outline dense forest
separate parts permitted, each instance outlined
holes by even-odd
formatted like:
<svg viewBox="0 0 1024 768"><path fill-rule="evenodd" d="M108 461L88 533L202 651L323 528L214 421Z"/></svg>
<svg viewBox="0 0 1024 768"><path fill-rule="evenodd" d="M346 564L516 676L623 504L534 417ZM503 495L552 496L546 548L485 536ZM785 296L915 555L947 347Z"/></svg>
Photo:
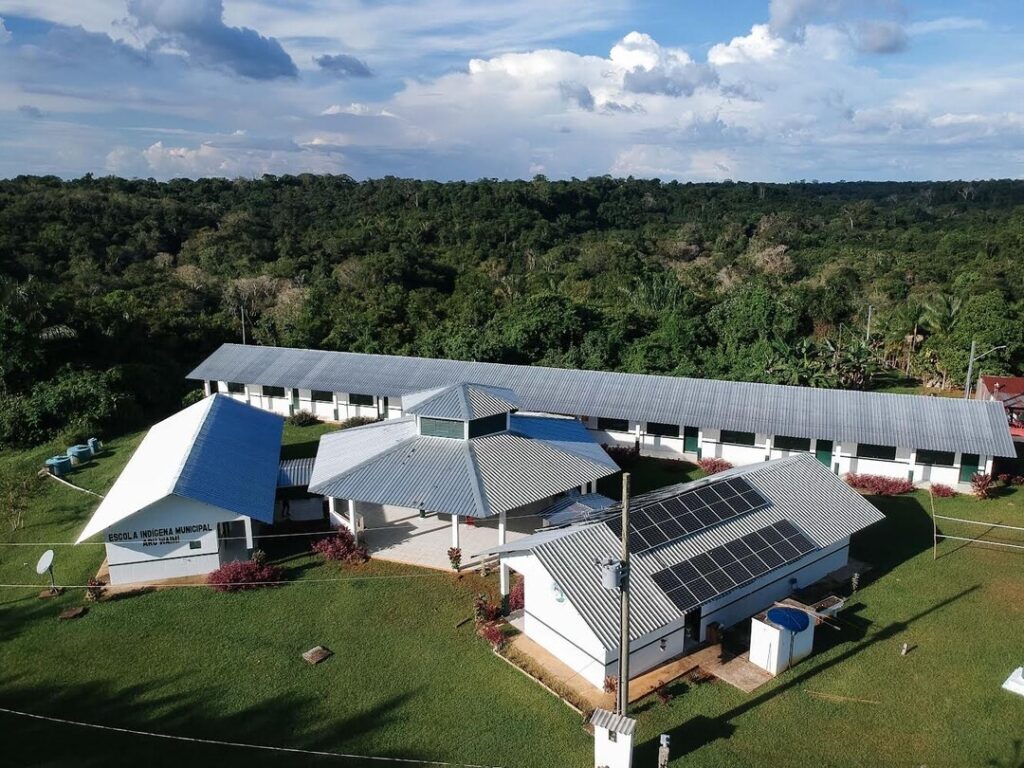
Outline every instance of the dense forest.
<svg viewBox="0 0 1024 768"><path fill-rule="evenodd" d="M984 372L1022 373L1024 359L1024 182L695 184L609 178L439 183L389 178L359 183L347 177L303 175L252 180L144 181L23 177L0 182L0 448L93 429L128 427L180 406L188 370L224 341L246 340L251 343L648 372L834 387L873 388L901 380L947 388L963 386L971 341L982 351L1006 345L984 359Z"/></svg>

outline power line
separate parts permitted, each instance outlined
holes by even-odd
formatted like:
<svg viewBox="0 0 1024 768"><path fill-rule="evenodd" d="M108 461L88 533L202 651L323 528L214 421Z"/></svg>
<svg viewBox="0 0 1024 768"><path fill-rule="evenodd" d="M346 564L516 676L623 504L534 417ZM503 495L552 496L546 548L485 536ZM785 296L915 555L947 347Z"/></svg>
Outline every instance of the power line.
<svg viewBox="0 0 1024 768"><path fill-rule="evenodd" d="M215 746L232 747L274 752L367 761L426 766L437 766L457 768L500 768L487 765L407 758L366 755L257 744L184 736L91 723L13 710L0 707L0 713L53 723L146 737Z"/></svg>

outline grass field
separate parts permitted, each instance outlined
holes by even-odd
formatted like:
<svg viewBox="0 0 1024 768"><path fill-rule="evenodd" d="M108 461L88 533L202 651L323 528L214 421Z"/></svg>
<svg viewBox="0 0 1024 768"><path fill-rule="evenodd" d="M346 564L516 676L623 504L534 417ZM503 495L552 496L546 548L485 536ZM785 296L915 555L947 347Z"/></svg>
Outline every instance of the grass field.
<svg viewBox="0 0 1024 768"><path fill-rule="evenodd" d="M507 766L588 766L592 744L575 713L492 654L467 623L473 595L494 582L374 562L347 570L321 565L295 547L279 556L295 584L272 590L224 596L201 587L156 592L95 605L76 622L57 622L58 611L83 602L77 588L54 600L37 600L38 587L0 589L0 707L71 719L171 734L331 751ZM945 543L933 563L928 496L920 493L879 502L888 519L855 542L855 554L875 568L844 614L843 631L820 630L816 654L750 697L720 683L672 686L673 702L641 702L637 766L654 765L658 733L672 733L674 766L847 765L1010 765L1011 744L1024 735L1024 701L998 688L1002 681L1024 658L1024 555ZM151 765L362 765L363 761L274 754L94 731L0 714L1 764L98 766L143 761ZM73 542L97 500L45 480L33 493L23 529L0 536L6 542ZM1024 525L1024 494L1018 490L983 503L965 497L938 501L940 514ZM112 440L109 452L74 475L74 482L100 492L109 486L140 437ZM102 546L56 547L56 575L61 583L83 584L102 560ZM32 567L45 546L0 546L0 582L43 586ZM638 461L633 489L685 479L692 468ZM29 452L0 454L0 471L30 472L55 450L52 446ZM317 643L331 647L336 656L315 669L301 661L298 654ZM285 442L300 447L323 428L288 431ZM913 648L905 658L898 653L903 641Z"/></svg>

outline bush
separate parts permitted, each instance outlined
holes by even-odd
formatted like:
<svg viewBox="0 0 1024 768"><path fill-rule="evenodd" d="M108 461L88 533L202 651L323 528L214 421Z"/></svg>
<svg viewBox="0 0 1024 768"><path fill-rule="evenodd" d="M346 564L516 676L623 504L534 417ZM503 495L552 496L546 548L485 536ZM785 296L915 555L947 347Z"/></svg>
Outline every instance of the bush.
<svg viewBox="0 0 1024 768"><path fill-rule="evenodd" d="M732 463L720 458L704 458L697 461L700 467L706 474L711 475L725 471L733 467Z"/></svg>
<svg viewBox="0 0 1024 768"><path fill-rule="evenodd" d="M352 417L341 421L338 425L338 429L344 429L367 425L380 421L382 419L370 417Z"/></svg>
<svg viewBox="0 0 1024 768"><path fill-rule="evenodd" d="M848 473L845 480L852 487L872 495L883 496L893 496L911 492L915 489L912 482L906 479L891 478L875 475Z"/></svg>
<svg viewBox="0 0 1024 768"><path fill-rule="evenodd" d="M655 694L659 700L664 706L670 703L674 697L672 693L669 691L667 683L665 681L659 680L654 691Z"/></svg>
<svg viewBox="0 0 1024 768"><path fill-rule="evenodd" d="M316 417L312 412L301 410L286 418L287 423L293 426L304 427L313 426L320 423L320 419Z"/></svg>
<svg viewBox="0 0 1024 768"><path fill-rule="evenodd" d="M486 594L480 593L474 598L474 616L475 622L479 625L493 622L500 618L501 614L501 606L490 602Z"/></svg>
<svg viewBox="0 0 1024 768"><path fill-rule="evenodd" d="M998 476L999 481L1005 485L1009 485L1012 480L1012 476L1008 473L1000 473Z"/></svg>
<svg viewBox="0 0 1024 768"><path fill-rule="evenodd" d="M603 692L609 694L613 694L617 693L618 684L618 680L616 676L609 675L604 678L603 687Z"/></svg>
<svg viewBox="0 0 1024 768"><path fill-rule="evenodd" d="M609 456L617 463L629 462L631 460L636 459L639 455L639 449L637 445L602 444L602 447Z"/></svg>
<svg viewBox="0 0 1024 768"><path fill-rule="evenodd" d="M1024 475L1017 475L1012 478L1012 484L1018 486L1024 485Z"/></svg>
<svg viewBox="0 0 1024 768"><path fill-rule="evenodd" d="M223 565L208 575L207 582L217 592L229 592L271 586L277 586L282 579L282 572L280 568L264 563L260 563L252 560L234 562Z"/></svg>
<svg viewBox="0 0 1024 768"><path fill-rule="evenodd" d="M311 549L322 556L326 560L357 564L362 563L369 559L368 551L365 545L357 545L354 536L348 528L339 528L334 535L319 539L311 544Z"/></svg>
<svg viewBox="0 0 1024 768"><path fill-rule="evenodd" d="M511 587L508 598L508 607L510 611L524 610L525 604L525 584L524 579L520 577L515 580Z"/></svg>
<svg viewBox="0 0 1024 768"><path fill-rule="evenodd" d="M942 484L933 484L930 486L931 492L935 497L946 498L954 497L958 494L952 487Z"/></svg>
<svg viewBox="0 0 1024 768"><path fill-rule="evenodd" d="M972 489L975 496L980 500L986 500L991 498L993 492L994 478L990 475L982 473L977 473L971 476Z"/></svg>
<svg viewBox="0 0 1024 768"><path fill-rule="evenodd" d="M452 547L447 550L447 555L449 559L452 569L458 570L461 564L462 552L461 548L457 547Z"/></svg>
<svg viewBox="0 0 1024 768"><path fill-rule="evenodd" d="M478 630L478 634L490 643L492 647L495 651L500 651L503 647L505 643L505 636L500 626L493 623L482 625Z"/></svg>
<svg viewBox="0 0 1024 768"><path fill-rule="evenodd" d="M86 599L93 602L98 601L102 596L106 587L105 583L93 577L88 579L86 590Z"/></svg>
<svg viewBox="0 0 1024 768"><path fill-rule="evenodd" d="M202 400L206 397L204 389L200 388L192 389L183 396L181 400L181 407L186 408Z"/></svg>

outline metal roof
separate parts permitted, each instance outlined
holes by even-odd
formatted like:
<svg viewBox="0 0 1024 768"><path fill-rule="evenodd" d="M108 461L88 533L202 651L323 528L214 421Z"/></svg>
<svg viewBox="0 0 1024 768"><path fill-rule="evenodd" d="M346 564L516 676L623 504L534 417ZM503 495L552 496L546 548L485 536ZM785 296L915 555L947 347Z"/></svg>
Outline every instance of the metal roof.
<svg viewBox="0 0 1024 768"><path fill-rule="evenodd" d="M637 639L683 617L651 578L652 574L783 519L791 521L819 549L825 548L884 518L880 511L810 455L802 455L741 467L690 483L681 484L636 497L633 502L637 507L651 500L677 496L686 491L742 475L771 505L631 556L631 639ZM600 562L608 558L618 559L621 543L604 522L591 522L545 531L487 550L485 554L531 552L535 555L607 649L618 648L619 595L602 587ZM610 508L605 520L616 511Z"/></svg>
<svg viewBox="0 0 1024 768"><path fill-rule="evenodd" d="M403 412L429 417L460 420L466 421L511 412L519 409L520 404L514 393L507 388L491 387L468 383L463 383L450 386L407 395L403 397Z"/></svg>
<svg viewBox="0 0 1024 768"><path fill-rule="evenodd" d="M192 378L346 392L365 392L399 399L414 392L471 381L515 390L525 410L574 415L583 415L834 440L1012 457L1015 453L1003 410L998 403L950 398L821 389L753 383L422 358L225 344L188 375Z"/></svg>
<svg viewBox="0 0 1024 768"><path fill-rule="evenodd" d="M418 435L414 417L404 417L324 435L321 440L309 487L311 491L334 497L427 510L470 517L487 517L556 495L619 471L618 467L592 439L580 423L568 418L512 415L511 429L467 440Z"/></svg>
<svg viewBox="0 0 1024 768"><path fill-rule="evenodd" d="M244 404L224 395L213 395L154 425L148 432L78 538L79 542L118 523L170 495L177 495L265 522L272 522L283 424L282 417Z"/></svg>
<svg viewBox="0 0 1024 768"><path fill-rule="evenodd" d="M617 501L598 493L581 494L574 492L558 500L550 506L540 512L538 516L546 520L548 525L559 525L591 519L597 513L616 505Z"/></svg>
<svg viewBox="0 0 1024 768"><path fill-rule="evenodd" d="M624 715L620 715L604 709L597 708L593 712L590 721L592 725L610 730L623 735L633 735L636 729L637 721Z"/></svg>
<svg viewBox="0 0 1024 768"><path fill-rule="evenodd" d="M308 486L311 477L315 459L310 457L305 458L282 460L279 464L277 487L284 488Z"/></svg>

